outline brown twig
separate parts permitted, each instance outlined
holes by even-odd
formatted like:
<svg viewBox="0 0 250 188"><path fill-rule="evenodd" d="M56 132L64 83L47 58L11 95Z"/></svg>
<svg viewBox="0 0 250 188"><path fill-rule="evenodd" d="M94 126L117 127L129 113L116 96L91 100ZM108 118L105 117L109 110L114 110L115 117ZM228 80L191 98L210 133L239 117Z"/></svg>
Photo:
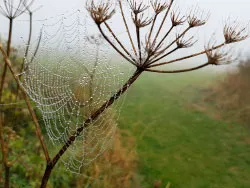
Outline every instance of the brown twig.
<svg viewBox="0 0 250 188"><path fill-rule="evenodd" d="M191 55L185 56L181 58L179 58L169 61L165 62L152 65L149 66L149 68L160 66L173 63L176 62L182 61L183 60L192 58L206 53L206 50L199 52ZM222 47L226 44L224 43L221 44L216 46L211 48L212 49L208 49L211 50L209 51L214 50Z"/></svg>
<svg viewBox="0 0 250 188"><path fill-rule="evenodd" d="M26 103L30 114L35 124L36 132L36 133L38 137L43 150L43 152L45 156L47 162L51 161L50 160L49 154L43 138L39 123L35 113L29 100L25 92L25 91L20 83L18 76L17 76L12 67L12 65L11 61L8 57L6 53L3 48L2 44L0 44L0 50L4 58L4 60L10 71L16 82L19 86L20 90L22 91L23 97Z"/></svg>
<svg viewBox="0 0 250 188"><path fill-rule="evenodd" d="M210 65L210 63L207 63L191 68L179 70L172 70L168 71L162 70L146 69L144 70L148 72L165 73L181 73L188 72L200 69L209 65Z"/></svg>
<svg viewBox="0 0 250 188"><path fill-rule="evenodd" d="M119 0L119 4L121 12L125 27L126 27L126 30L128 34L130 42L132 46L134 52L137 57L137 52L135 46L133 42L133 39L132 39L130 31L128 27L126 19L124 15L124 10L123 12L122 4L121 0Z"/></svg>
<svg viewBox="0 0 250 188"><path fill-rule="evenodd" d="M86 120L82 126L77 129L75 133L71 136L65 144L59 151L55 157L48 163L42 180L41 187L41 188L45 188L46 186L51 173L54 167L62 156L67 150L74 142L78 136L82 133L83 130L90 126L92 122L96 120L104 111L114 103L117 99L121 97L123 93L125 93L130 86L134 83L141 74L144 71L141 69L137 69L137 70L129 80L125 83L121 89L120 89L107 101L96 111Z"/></svg>
<svg viewBox="0 0 250 188"><path fill-rule="evenodd" d="M105 25L111 34L120 46L125 52L132 60L133 61L135 62L135 60L125 47L117 37L111 28L108 23L104 22Z"/></svg>

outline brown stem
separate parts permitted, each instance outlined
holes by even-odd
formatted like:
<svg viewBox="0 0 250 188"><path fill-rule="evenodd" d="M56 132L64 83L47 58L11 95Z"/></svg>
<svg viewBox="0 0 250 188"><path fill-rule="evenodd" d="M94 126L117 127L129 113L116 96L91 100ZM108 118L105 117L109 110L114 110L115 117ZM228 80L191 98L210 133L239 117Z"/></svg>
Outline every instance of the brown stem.
<svg viewBox="0 0 250 188"><path fill-rule="evenodd" d="M136 23L137 23L138 15L139 14L135 14L135 20L136 30L137 39L138 47L139 55L140 65L142 62L142 55L141 48L140 33L140 28Z"/></svg>
<svg viewBox="0 0 250 188"><path fill-rule="evenodd" d="M176 39L172 41L169 45L162 50L161 51L161 52L154 56L153 59L157 58L161 53L163 53L168 49L174 44L182 37L192 28L190 27L186 28L180 35L179 34L177 38L176 36ZM168 55L166 54L161 56L156 60L158 61L162 59ZM155 60L154 62L156 62Z"/></svg>
<svg viewBox="0 0 250 188"><path fill-rule="evenodd" d="M132 47L136 56L137 56L137 54L136 49L131 36L130 31L127 24L124 14L122 6L121 0L119 2L119 4L122 15L125 26L130 40Z"/></svg>
<svg viewBox="0 0 250 188"><path fill-rule="evenodd" d="M211 64L207 62L207 63L201 65L196 67L186 69L178 70L165 71L163 70L156 70L150 69L146 69L144 70L150 72L163 73L179 73L188 72L200 69L209 65Z"/></svg>
<svg viewBox="0 0 250 188"><path fill-rule="evenodd" d="M171 26L171 28L169 30L162 39L156 47L155 50L159 50L158 49L161 45L171 32L173 30L174 26Z"/></svg>
<svg viewBox="0 0 250 188"><path fill-rule="evenodd" d="M12 38L13 22L13 18L9 18L9 32L8 36L7 49L7 57L10 57L11 46ZM7 65L5 62L4 65L3 72L0 85L0 102L1 104L2 96L3 88L4 84L7 71Z"/></svg>
<svg viewBox="0 0 250 188"><path fill-rule="evenodd" d="M132 64L136 66L136 64L131 60L127 57L126 56L126 55L121 52L110 40L105 34L102 29L100 25L101 24L97 25L99 30L104 38L117 52L125 59Z"/></svg>
<svg viewBox="0 0 250 188"><path fill-rule="evenodd" d="M4 188L8 188L9 186L9 170L10 168L8 164L8 153L7 146L4 140L3 135L3 121L4 123L2 116L3 115L1 112L0 117L0 140L2 156L2 169L3 167L2 171L5 173Z"/></svg>
<svg viewBox="0 0 250 188"><path fill-rule="evenodd" d="M153 22L151 26L150 32L148 38L148 40L146 46L147 48L150 42L153 30L153 29L155 25L156 20L158 16L158 15L157 13L154 17Z"/></svg>
<svg viewBox="0 0 250 188"><path fill-rule="evenodd" d="M17 84L18 84L21 91L23 95L23 97L26 103L30 114L35 125L37 137L38 137L41 145L47 162L51 161L50 160L49 154L43 138L39 123L35 113L29 100L26 94L24 89L21 84L18 77L14 71L12 67L12 64L6 53L3 48L1 44L0 45L0 50L4 58L5 64L7 64L8 67Z"/></svg>
<svg viewBox="0 0 250 188"><path fill-rule="evenodd" d="M46 186L51 173L54 167L62 156L73 143L76 139L82 132L84 129L92 125L90 124L95 120L109 107L118 99L122 96L122 94L126 92L129 87L133 84L142 73L144 71L141 69L137 69L137 70L133 75L123 86L123 87L119 90L107 101L97 110L86 120L82 126L77 129L75 133L71 136L65 144L59 151L50 163L47 164L47 167L44 174L41 185L41 188L45 188Z"/></svg>
<svg viewBox="0 0 250 188"><path fill-rule="evenodd" d="M3 134L3 130L4 122L1 116L0 124L1 128L0 128L2 153L3 155L3 162L5 174L5 182L4 187L7 188L9 187L9 174L10 168L8 165L8 151L6 150L7 146L7 143L4 142ZM13 18L9 18L9 30L7 46L7 52L6 56L9 57L10 57L11 46L12 38L13 22ZM7 65L5 62L4 65L3 72L0 85L0 104L2 101L2 97L4 84L7 71ZM0 116L4 115L1 112Z"/></svg>
<svg viewBox="0 0 250 188"><path fill-rule="evenodd" d="M183 58L179 58L166 62L155 64L148 67L149 68L160 66L173 63L176 62L181 61L183 60L192 58L206 53L206 51L210 51L223 47L225 44L226 46L226 43L222 43L222 44L216 46L211 48L212 49L202 51L191 55L182 57Z"/></svg>
<svg viewBox="0 0 250 188"><path fill-rule="evenodd" d="M149 65L150 65L154 63L167 56L168 56L173 53L180 48L178 47L175 48L163 56L156 59L149 63Z"/></svg>
<svg viewBox="0 0 250 188"><path fill-rule="evenodd" d="M7 164L5 167L5 181L4 188L9 188L10 176L10 168Z"/></svg>
<svg viewBox="0 0 250 188"><path fill-rule="evenodd" d="M162 28L169 13L172 6L174 0L171 0L171 2L164 17L159 28L157 33L154 39L153 44L155 43L159 35Z"/></svg>
<svg viewBox="0 0 250 188"><path fill-rule="evenodd" d="M105 25L114 38L120 46L130 58L131 58L134 62L135 60L132 56L124 46L114 33L109 25L105 22L104 23Z"/></svg>
<svg viewBox="0 0 250 188"><path fill-rule="evenodd" d="M32 12L29 12L30 19L29 22L30 20L29 25L30 23L29 31L29 35L27 45L25 52L25 53L22 64L21 70L22 72L24 68L25 58L27 58L28 54L31 41L32 33L32 24L33 16Z"/></svg>

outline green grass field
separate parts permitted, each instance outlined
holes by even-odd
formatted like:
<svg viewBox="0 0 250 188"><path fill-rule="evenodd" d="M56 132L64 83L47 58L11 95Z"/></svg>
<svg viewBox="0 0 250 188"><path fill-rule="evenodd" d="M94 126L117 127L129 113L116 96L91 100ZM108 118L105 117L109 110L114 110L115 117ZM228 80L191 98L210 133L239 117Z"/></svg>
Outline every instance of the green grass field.
<svg viewBox="0 0 250 188"><path fill-rule="evenodd" d="M119 124L121 129L126 130L126 134L130 134L136 138L136 147L138 158L138 172L143 178L142 183L143 187L153 187L155 180L163 181L161 187L165 187L169 181L172 188L231 188L235 187L240 188L250 188L250 131L245 127L239 124L226 122L222 120L216 120L206 114L187 107L187 104L202 99L203 93L199 89L207 87L209 83L216 82L216 76L205 74L204 70L199 72L176 75L166 75L144 74L130 89L120 117Z"/></svg>

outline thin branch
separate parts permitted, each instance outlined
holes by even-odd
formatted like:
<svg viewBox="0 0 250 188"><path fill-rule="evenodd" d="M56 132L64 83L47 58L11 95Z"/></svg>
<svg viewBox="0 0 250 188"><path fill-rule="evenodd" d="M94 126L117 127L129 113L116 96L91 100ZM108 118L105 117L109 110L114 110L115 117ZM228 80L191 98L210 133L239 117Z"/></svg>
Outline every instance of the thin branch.
<svg viewBox="0 0 250 188"><path fill-rule="evenodd" d="M135 62L135 60L132 56L120 41L112 30L110 26L109 26L107 22L104 22L105 25L114 38L120 46L131 59Z"/></svg>
<svg viewBox="0 0 250 188"><path fill-rule="evenodd" d="M7 57L10 57L11 46L12 38L13 23L13 19L11 17L9 20L9 31L8 35L7 50ZM0 86L0 102L1 104L2 96L2 95L4 84L7 71L7 66L5 62L4 64L3 72L2 74Z"/></svg>
<svg viewBox="0 0 250 188"><path fill-rule="evenodd" d="M156 20L158 16L158 14L155 14L151 27L148 38L146 46L147 49L149 44L150 43L151 37L155 24Z"/></svg>
<svg viewBox="0 0 250 188"><path fill-rule="evenodd" d="M181 34L176 37L176 39L171 42L168 46L161 50L161 53L156 54L151 60L152 62L149 64L152 64L160 60L169 55L168 53L163 55L158 58L157 57L162 53L168 49L174 44L182 37L192 28L190 27L188 27L188 28L184 30ZM156 60L154 59L157 58ZM152 61L153 59L154 61Z"/></svg>
<svg viewBox="0 0 250 188"><path fill-rule="evenodd" d="M136 66L138 66L124 54L115 46L105 34L102 29L100 24L99 24L97 25L100 32L104 38L117 52L125 59L132 64Z"/></svg>
<svg viewBox="0 0 250 188"><path fill-rule="evenodd" d="M156 35L153 41L153 45L155 43L158 37L163 26L168 15L173 4L174 0L171 0L169 7L168 7L165 15L158 30Z"/></svg>
<svg viewBox="0 0 250 188"><path fill-rule="evenodd" d="M188 72L200 69L209 65L212 65L208 62L206 63L196 67L186 69L178 70L167 71L161 70L147 69L144 70L148 72L165 73L179 73Z"/></svg>
<svg viewBox="0 0 250 188"><path fill-rule="evenodd" d="M130 42L132 46L134 52L137 57L136 47L135 49L135 47L131 36L130 31L127 24L124 14L124 12L122 6L121 0L119 0L119 4L122 16L126 29L127 32L129 37Z"/></svg>
<svg viewBox="0 0 250 188"><path fill-rule="evenodd" d="M30 45L31 44L32 30L32 24L33 16L32 18L33 14L32 12L29 12L29 19L30 17L29 24L29 32L28 41L26 45L27 45L26 48L25 53L22 64L21 70L22 72L24 68L25 58L27 59Z"/></svg>
<svg viewBox="0 0 250 188"><path fill-rule="evenodd" d="M171 32L173 30L174 26L171 26L171 27L162 39L156 47L155 50L159 50L158 49L161 45Z"/></svg>
<svg viewBox="0 0 250 188"><path fill-rule="evenodd" d="M169 64L180 61L187 59L188 59L201 55L206 53L206 51L211 51L222 47L226 44L224 43L221 44L216 46L211 48L212 49L205 50L191 55L182 57L182 58L175 59L170 61L157 64L156 64L149 66L149 68L156 67L164 65Z"/></svg>
<svg viewBox="0 0 250 188"><path fill-rule="evenodd" d="M14 70L13 70L11 61L7 55L4 49L3 48L2 44L0 44L0 50L4 58L4 60L10 71L16 82L19 86L20 90L22 91L23 97L26 103L30 114L35 124L36 132L37 135L43 150L43 152L45 156L47 162L51 161L50 160L49 154L43 138L39 123L35 113L29 100L26 94L24 89L21 84L17 75Z"/></svg>
<svg viewBox="0 0 250 188"><path fill-rule="evenodd" d="M114 95L108 100L96 111L84 122L82 126L78 128L74 134L72 134L72 135L65 144L59 151L53 159L47 166L42 180L41 188L45 188L51 173L54 167L63 155L74 142L78 136L80 136L83 130L89 127L93 121L94 121L109 107L117 100L121 97L123 93L125 93L128 89L138 78L142 73L144 71L140 69L137 69L135 73L133 75Z"/></svg>
<svg viewBox="0 0 250 188"><path fill-rule="evenodd" d="M140 30L138 18L138 14L136 12L134 15L135 17L133 18L134 24L136 28L136 32L137 42L139 54L139 61L141 65L142 58L141 45L140 34Z"/></svg>

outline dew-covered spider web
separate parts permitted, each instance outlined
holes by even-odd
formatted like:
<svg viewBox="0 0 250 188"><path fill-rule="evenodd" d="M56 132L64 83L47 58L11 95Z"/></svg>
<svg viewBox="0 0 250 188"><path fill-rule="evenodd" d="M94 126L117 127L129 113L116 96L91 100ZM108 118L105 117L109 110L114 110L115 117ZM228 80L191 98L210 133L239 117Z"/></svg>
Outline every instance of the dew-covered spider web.
<svg viewBox="0 0 250 188"><path fill-rule="evenodd" d="M45 126L50 142L50 146L56 154L62 147L83 123L100 107L124 85L135 69L120 58L116 58L115 54L103 38L99 35L95 25L86 12L87 11L79 11L44 21L41 36L37 41L33 47L31 44L29 55L26 59L24 68L22 84L30 97L36 104L42 115ZM67 169L75 173L81 173L85 166L88 165L99 156L108 148L112 146L113 139L117 124L117 119L123 103L124 97L115 103L103 113L88 126L68 149L61 159L64 163ZM35 49L39 43L39 49Z"/></svg>

